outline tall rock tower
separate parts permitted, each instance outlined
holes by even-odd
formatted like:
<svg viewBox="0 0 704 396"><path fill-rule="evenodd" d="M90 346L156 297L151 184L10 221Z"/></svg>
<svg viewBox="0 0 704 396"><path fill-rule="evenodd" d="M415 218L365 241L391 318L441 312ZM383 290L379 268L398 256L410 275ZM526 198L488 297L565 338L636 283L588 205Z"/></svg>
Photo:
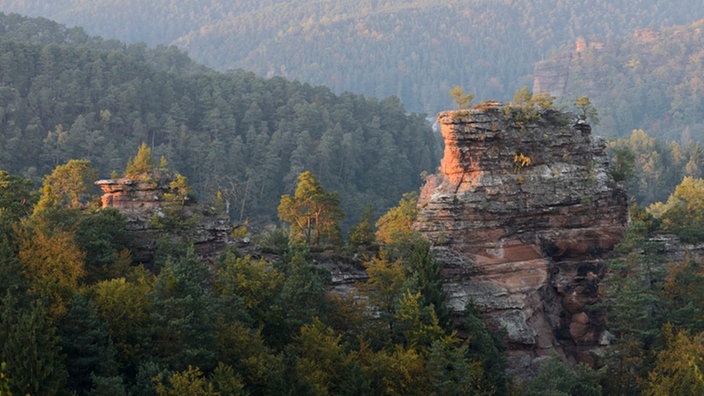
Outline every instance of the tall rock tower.
<svg viewBox="0 0 704 396"><path fill-rule="evenodd" d="M445 142L445 150L439 173L428 178L419 202L420 212L415 227L434 244L434 254L442 265L450 308L458 314L470 300L480 307L491 327L504 330L510 369L519 374L535 367L536 360L554 350L570 361L589 361L606 337L603 314L588 307L599 300L599 283L604 274L603 256L621 240L627 219L627 201L625 192L609 174L605 140L591 136L591 127L573 115L552 110L522 109L491 101L478 110L441 112L438 119Z"/></svg>

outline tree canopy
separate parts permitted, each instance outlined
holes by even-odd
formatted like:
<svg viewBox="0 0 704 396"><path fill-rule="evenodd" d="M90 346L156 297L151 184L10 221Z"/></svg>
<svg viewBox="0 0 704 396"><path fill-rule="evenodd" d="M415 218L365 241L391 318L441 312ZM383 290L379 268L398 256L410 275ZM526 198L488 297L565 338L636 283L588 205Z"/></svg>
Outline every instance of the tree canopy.
<svg viewBox="0 0 704 396"><path fill-rule="evenodd" d="M439 144L423 115L409 114L396 96L380 99L347 93L337 95L327 88L276 78L265 79L241 70L222 73L188 66L186 56L173 49L155 49L93 39L83 33L43 20L0 15L0 97L2 101L0 159L6 171L38 182L58 165L73 160L88 160L100 175L123 174L128 159L134 159L126 173L142 172L162 156L189 181L192 195L208 202L220 192L233 219L260 224L275 219L279 196L293 189L301 172L311 169L326 187L340 193L341 206L351 215L347 221L354 223L369 203L379 212L390 208L403 193L418 188L422 171L431 171L439 160ZM385 177L391 171L398 177Z"/></svg>

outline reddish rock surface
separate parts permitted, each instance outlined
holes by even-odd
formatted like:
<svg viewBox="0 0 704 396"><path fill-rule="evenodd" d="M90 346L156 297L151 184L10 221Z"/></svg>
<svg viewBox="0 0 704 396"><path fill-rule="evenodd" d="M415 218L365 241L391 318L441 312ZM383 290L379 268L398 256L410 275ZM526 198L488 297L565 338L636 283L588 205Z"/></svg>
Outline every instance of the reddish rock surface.
<svg viewBox="0 0 704 396"><path fill-rule="evenodd" d="M134 234L133 256L136 261L149 264L153 258L157 239L167 235L178 241L193 244L198 258L210 263L231 244L229 219L213 212L210 208L200 205L185 205L165 199L165 194L172 193L170 185L176 175L167 171L158 171L149 178L130 179L132 178L106 179L95 182L105 193L101 198L103 207L115 207L128 219L127 229ZM156 225L155 219L176 214L183 218L188 226L182 229L165 229Z"/></svg>
<svg viewBox="0 0 704 396"><path fill-rule="evenodd" d="M627 219L627 204L625 191L609 175L605 140L591 136L590 126L570 114L548 110L539 112L526 121L524 113L497 103L489 103L481 109L440 113L438 119L445 142L445 151L439 174L428 178L421 195L419 216L415 227L434 243L434 255L441 262L451 308L459 314L471 299L483 310L490 327L505 329L511 371L519 375L533 369L535 360L555 349L570 361L591 361L590 353L597 347L604 328L603 316L598 312L586 308L598 300L598 286L604 272L602 256L621 240ZM531 160L529 165L517 167L516 156L521 154Z"/></svg>
<svg viewBox="0 0 704 396"><path fill-rule="evenodd" d="M168 191L168 184L164 185L153 181L135 180L128 178L121 178L117 179L105 179L94 182L103 190L104 194L101 198L102 202L102 207L114 207L127 216L133 221L137 216L142 220L147 220L160 210L163 204L163 194Z"/></svg>

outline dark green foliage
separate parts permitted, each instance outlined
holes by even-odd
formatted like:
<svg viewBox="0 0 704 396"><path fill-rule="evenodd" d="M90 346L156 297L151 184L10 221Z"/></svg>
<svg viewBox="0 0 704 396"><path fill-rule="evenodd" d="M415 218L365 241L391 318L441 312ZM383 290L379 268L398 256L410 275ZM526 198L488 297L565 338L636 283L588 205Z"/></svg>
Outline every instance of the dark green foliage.
<svg viewBox="0 0 704 396"><path fill-rule="evenodd" d="M269 320L268 327L265 327L266 335L277 342L288 342L292 333L303 325L311 322L314 316L324 317L329 309L326 296L331 276L328 270L309 262L303 253L296 253L291 257L290 261L284 264L285 280L276 302L277 309L271 310L274 314L280 309L278 315L282 315L276 323ZM283 327L275 331L272 325Z"/></svg>
<svg viewBox="0 0 704 396"><path fill-rule="evenodd" d="M105 384L106 378L115 376L117 372L117 364L115 360L115 349L104 325L99 321L96 311L91 302L80 295L75 295L71 303L71 307L60 323L59 334L61 338L61 350L65 357L67 371L69 375L67 385L74 391L81 395L90 393L89 390L95 387L94 378Z"/></svg>
<svg viewBox="0 0 704 396"><path fill-rule="evenodd" d="M464 319L461 325L461 329L468 334L468 346L466 352L466 357L476 362L480 363L483 370L480 377L476 380L485 386L491 384L495 389L496 393L500 395L506 393L506 388L509 378L505 371L507 363L505 357L501 353L503 349L500 338L501 332L492 331L488 329L482 319L481 311L470 301L465 307Z"/></svg>
<svg viewBox="0 0 704 396"><path fill-rule="evenodd" d="M484 347L474 347L472 342L484 340L473 329L469 344L460 340L439 324L437 311L446 316L439 267L430 254L430 244L412 233L395 233L394 250L399 259L390 263L383 258L385 250L367 266L371 280L362 289L376 308L352 294L345 296L330 293L331 273L316 260L338 260L328 252L311 253L307 244L290 244L283 236L276 263L243 255L234 249L209 267L196 259L193 248L167 237L158 242L153 271L125 262L124 219L112 210L65 209L60 207L43 210L41 216L15 220L8 228L8 239L4 245L3 270L7 296L0 305L0 359L7 362L2 372L14 394L29 389L33 394L71 392L80 395L132 395L220 393L227 394L409 394L452 393L489 394L503 385L490 383L493 357L483 355ZM72 279L60 311L47 312L26 289L23 280L9 275L18 265L15 237L22 243L21 258L38 271L51 261L40 248L71 250L76 256L65 263L68 267L81 263L86 252L93 277ZM396 230L409 226L407 215L397 219ZM371 223L371 211L366 212L367 229ZM378 308L385 310L375 319L373 312Z"/></svg>
<svg viewBox="0 0 704 396"><path fill-rule="evenodd" d="M28 286L27 280L23 273L23 267L17 255L17 249L15 245L3 238L0 241L0 292L3 296L9 293L13 294L17 293L20 294L25 292Z"/></svg>
<svg viewBox="0 0 704 396"><path fill-rule="evenodd" d="M153 263L154 267L151 272L159 273L169 260L175 259L180 257L184 257L188 251L188 247L185 243L180 243L170 236L163 236L157 240L154 253Z"/></svg>
<svg viewBox="0 0 704 396"><path fill-rule="evenodd" d="M140 364L135 380L134 384L131 388L131 393L137 396L152 396L156 394L156 386L155 381L161 381L171 376L173 372L166 369L160 364L148 361Z"/></svg>
<svg viewBox="0 0 704 396"><path fill-rule="evenodd" d="M492 395L496 394L496 383L484 381L482 364L466 358L467 344L456 345L459 341L451 337L446 339L435 340L429 348L427 366L428 373L433 387L433 395Z"/></svg>
<svg viewBox="0 0 704 396"><path fill-rule="evenodd" d="M669 272L664 284L663 293L665 300L665 315L669 323L680 329L686 329L695 334L704 332L704 272L700 263L687 258L683 263L670 263Z"/></svg>
<svg viewBox="0 0 704 396"><path fill-rule="evenodd" d="M574 371L567 367L563 361L555 354L553 354L542 362L538 375L527 384L524 395L529 396L541 396L545 395L560 396L597 396L601 395L600 377L603 376L603 372L594 371L584 365L579 365Z"/></svg>
<svg viewBox="0 0 704 396"><path fill-rule="evenodd" d="M275 78L266 80L245 71L184 73L178 66L166 71L150 62L161 50L80 46L3 41L0 32L0 97L4 110L0 116L0 127L3 131L0 158L6 170L38 181L58 164L76 158L88 159L102 176L121 171L143 141L154 158L166 157L171 167L186 176L194 195L207 201L219 191L226 201L230 216L241 221L248 218L253 223L269 222L274 216L281 195L292 190L298 175L306 169L313 170L328 190L338 192L350 223L356 222L364 207L389 208L404 192L418 188L421 171L431 171L436 165L439 152L436 139L423 116L408 113L396 97L381 100L350 94L334 95L330 89Z"/></svg>
<svg viewBox="0 0 704 396"><path fill-rule="evenodd" d="M370 248L374 245L375 239L373 223L374 223L373 216L373 209L371 205L368 205L364 210L360 222L350 228L348 239L348 244L351 249Z"/></svg>
<svg viewBox="0 0 704 396"><path fill-rule="evenodd" d="M129 247L129 237L125 229L127 221L116 209L106 208L94 213L81 217L76 226L76 241L80 247L86 254L85 262L86 282L91 283L101 280L121 276L126 268L119 268L120 253Z"/></svg>
<svg viewBox="0 0 704 396"><path fill-rule="evenodd" d="M56 333L56 328L47 320L46 313L40 305L36 304L27 305L21 304L13 297L7 294L0 303L0 362L5 362L11 390L13 394L53 395L63 388L67 374L60 352L60 340Z"/></svg>
<svg viewBox="0 0 704 396"><path fill-rule="evenodd" d="M446 305L446 294L442 287L441 269L439 264L432 256L430 243L418 234L411 234L408 238L400 244L399 252L402 252L401 260L407 281L406 283L410 289L421 293L421 303L425 306L432 306L435 311L439 321L442 326L449 326L449 312Z"/></svg>
<svg viewBox="0 0 704 396"><path fill-rule="evenodd" d="M6 373L7 364L3 361L4 362L0 362L0 393L10 395L11 393L10 385L11 381L8 377Z"/></svg>
<svg viewBox="0 0 704 396"><path fill-rule="evenodd" d="M661 309L661 302L658 294L665 276L664 271L666 260L663 256L661 243L649 240L647 224L641 221L634 221L628 228L623 242L616 246L617 258L608 263L609 276L603 281L604 299L603 304L606 309L610 331L618 337L634 338L644 346L652 344L659 333L659 329L663 320Z"/></svg>
<svg viewBox="0 0 704 396"><path fill-rule="evenodd" d="M9 174L4 171L0 171L0 296L5 296L8 291L16 292L23 291L27 286L22 274L22 267L18 257L17 236L13 228L18 225L21 220L28 217L32 212L37 195L30 180Z"/></svg>
<svg viewBox="0 0 704 396"><path fill-rule="evenodd" d="M120 396L125 396L128 394L124 385L122 377L118 376L106 377L102 377L94 375L91 375L92 389L85 394L95 396L109 395Z"/></svg>
<svg viewBox="0 0 704 396"><path fill-rule="evenodd" d="M683 329L701 333L702 325L700 294L704 284L699 265L686 259L683 263L667 263L662 245L649 239L653 227L649 224L654 219L645 216L643 211L633 210L632 221L627 230L625 239L616 249L617 258L609 263L609 275L602 283L604 298L600 308L606 308L608 330L616 336L604 358L606 374L602 381L606 394L637 394L652 386L675 391L679 385L677 381L665 378L672 373L675 378L678 370L685 374L687 369L671 369L678 365L685 367L690 364L677 357L682 353L664 350L668 341L674 340L673 333L662 332L664 327ZM663 358L672 363L662 364ZM650 381L660 381L655 385Z"/></svg>
<svg viewBox="0 0 704 396"><path fill-rule="evenodd" d="M635 175L635 153L627 147L616 147L612 149L611 169L611 174L615 181L622 182L630 181Z"/></svg>
<svg viewBox="0 0 704 396"><path fill-rule="evenodd" d="M157 277L151 297L153 307L151 314L153 358L173 370L183 370L190 364L207 370L215 367L214 309L212 296L207 292L206 286L211 277L208 268L194 257L194 252L190 248L185 256L168 260Z"/></svg>
<svg viewBox="0 0 704 396"><path fill-rule="evenodd" d="M573 50L576 38L597 36L600 40L623 36L632 37L635 29L689 23L704 17L698 0L683 0L677 3L647 0L614 3L608 0L580 1L539 0L527 2L464 0L439 4L429 0L366 0L359 2L302 0L294 2L243 0L233 2L202 0L174 3L127 1L117 3L109 2L14 0L4 2L3 10L48 17L73 26L82 26L90 33L132 42L145 42L151 45L176 42L198 61L220 70L235 69L251 70L261 75L280 75L310 83L329 85L336 92L352 91L382 97L397 95L414 111L436 112L453 104L447 94L454 85L469 87L481 99L510 99L516 87L531 84L534 64L562 46ZM175 48L161 48L157 55L145 54L144 46L129 46L125 52L157 60L169 60L175 70L188 63ZM629 58L615 64L623 69Z"/></svg>
<svg viewBox="0 0 704 396"><path fill-rule="evenodd" d="M611 142L611 171L617 181L622 180L629 195L634 197L639 205L646 206L656 202L665 202L675 189L677 185L681 183L684 177L699 178L703 176L702 169L704 157L704 151L700 143L690 141L680 144L656 138L642 130L633 130L629 137L617 139Z"/></svg>
<svg viewBox="0 0 704 396"><path fill-rule="evenodd" d="M282 227L277 227L277 228L266 230L260 243L263 252L267 253L284 254L287 250L289 246L289 234L288 230Z"/></svg>
<svg viewBox="0 0 704 396"><path fill-rule="evenodd" d="M36 199L36 195L33 184L31 180L10 174L0 169L0 223L4 227L29 215L32 213L32 209ZM8 231L3 227L2 232Z"/></svg>

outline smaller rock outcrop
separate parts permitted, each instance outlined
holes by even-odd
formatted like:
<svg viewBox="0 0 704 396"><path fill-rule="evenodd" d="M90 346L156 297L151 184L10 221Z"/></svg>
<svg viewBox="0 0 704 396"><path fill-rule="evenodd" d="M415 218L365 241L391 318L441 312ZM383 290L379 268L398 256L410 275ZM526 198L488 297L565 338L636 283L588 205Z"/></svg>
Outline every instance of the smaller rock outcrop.
<svg viewBox="0 0 704 396"><path fill-rule="evenodd" d="M176 177L175 173L165 170L158 170L153 173L133 178L104 179L94 182L103 190L102 207L114 207L127 218L127 230L134 236L135 245L132 250L136 261L148 264L152 261L156 243L160 236L168 235L179 241L193 244L198 258L210 263L231 244L229 219L223 215L218 215L213 209L197 204L187 204L188 196L177 200L172 184Z"/></svg>
<svg viewBox="0 0 704 396"><path fill-rule="evenodd" d="M169 185L166 181L171 179L166 178L155 181L150 178L145 180L126 178L105 179L94 182L103 190L104 194L101 198L102 207L112 207L118 209L121 213L127 217L132 227L141 228L145 228L149 220L155 215L161 212L164 204L164 193L168 193L169 189Z"/></svg>

